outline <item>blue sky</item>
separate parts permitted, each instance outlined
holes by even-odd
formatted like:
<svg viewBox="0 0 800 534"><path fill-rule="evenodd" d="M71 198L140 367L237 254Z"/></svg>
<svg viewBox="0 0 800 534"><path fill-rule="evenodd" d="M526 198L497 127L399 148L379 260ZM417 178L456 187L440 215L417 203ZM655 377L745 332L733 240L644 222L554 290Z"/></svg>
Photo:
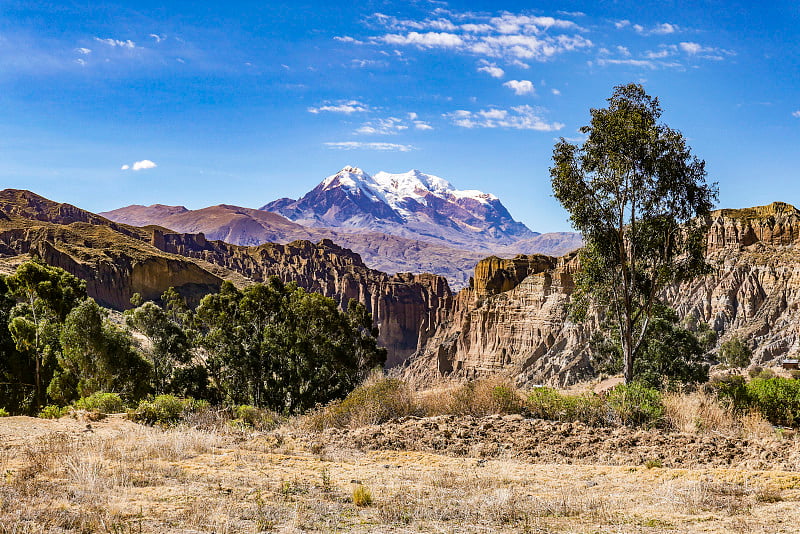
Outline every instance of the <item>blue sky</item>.
<svg viewBox="0 0 800 534"><path fill-rule="evenodd" d="M800 4L796 2L561 1L517 2L370 1L342 3L312 1L226 2L57 2L0 0L0 186L23 188L97 212L133 203L183 204L192 209L220 203L257 207L282 196L298 197L347 164L371 171L403 172L415 168L444 177L460 189L478 189L498 195L514 216L538 231L568 230L567 216L550 194L548 168L555 138L581 140L577 129L588 122L590 107L603 107L614 85L638 81L663 103L665 123L682 131L720 188L720 206L740 207L782 200L800 205Z"/></svg>

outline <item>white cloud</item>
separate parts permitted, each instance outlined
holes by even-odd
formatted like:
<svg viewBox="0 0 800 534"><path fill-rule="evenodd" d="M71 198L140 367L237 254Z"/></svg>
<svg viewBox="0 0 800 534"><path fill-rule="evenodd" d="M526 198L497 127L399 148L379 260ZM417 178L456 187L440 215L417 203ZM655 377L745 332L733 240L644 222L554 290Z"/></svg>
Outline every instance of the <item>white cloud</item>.
<svg viewBox="0 0 800 534"><path fill-rule="evenodd" d="M638 33L645 36L654 35L666 35L675 33L680 31L680 27L677 25L669 23L662 23L648 29L638 24L633 25L633 29Z"/></svg>
<svg viewBox="0 0 800 534"><path fill-rule="evenodd" d="M346 142L328 142L324 143L329 149L348 150L354 150L361 149L366 150L389 151L407 152L415 149L413 146L409 145L389 143L371 142L358 142L348 141Z"/></svg>
<svg viewBox="0 0 800 534"><path fill-rule="evenodd" d="M681 50L691 55L697 54L703 50L703 48L700 44L692 42L681 42L679 45Z"/></svg>
<svg viewBox="0 0 800 534"><path fill-rule="evenodd" d="M367 105L356 100L351 100L349 101L341 101L337 103L330 103L317 107L309 107L308 112L315 114L322 112L340 113L349 114L360 112L365 112L369 111L369 107Z"/></svg>
<svg viewBox="0 0 800 534"><path fill-rule="evenodd" d="M495 63L489 62L485 60L480 61L481 66L476 70L479 72L484 72L488 74L494 78L502 78L506 72L502 68L498 67Z"/></svg>
<svg viewBox="0 0 800 534"><path fill-rule="evenodd" d="M435 129L428 123L424 121L414 121L415 128L418 130L427 131Z"/></svg>
<svg viewBox="0 0 800 534"><path fill-rule="evenodd" d="M561 95L561 94L560 90L553 88L551 91L553 95L557 96Z"/></svg>
<svg viewBox="0 0 800 534"><path fill-rule="evenodd" d="M627 57L631 56L631 54L628 48L623 46L617 46L616 48L620 55Z"/></svg>
<svg viewBox="0 0 800 534"><path fill-rule="evenodd" d="M443 49L492 58L501 58L510 63L528 60L545 61L560 53L577 50L593 46L592 42L581 34L584 30L573 21L547 16L534 16L503 12L498 16L469 12L457 13L447 10L435 10L433 15L446 15L447 18L427 18L420 20L405 20L379 13L374 14L367 22L372 27L381 27L389 32L369 38L368 42L378 45L387 44L394 46L414 46L420 49ZM480 65L479 70L497 78L504 75L503 69L495 65Z"/></svg>
<svg viewBox="0 0 800 534"><path fill-rule="evenodd" d="M799 110L792 112L792 116L796 118L800 118L800 110Z"/></svg>
<svg viewBox="0 0 800 534"><path fill-rule="evenodd" d="M130 40L126 40L124 41L111 38L104 38L94 37L95 41L106 44L107 45L113 47L132 49L137 48L134 42Z"/></svg>
<svg viewBox="0 0 800 534"><path fill-rule="evenodd" d="M130 170L137 171L150 169L158 167L156 163L147 159L135 162L131 165L125 164L121 166L121 170L125 171Z"/></svg>
<svg viewBox="0 0 800 534"><path fill-rule="evenodd" d="M456 110L443 116L452 121L455 125L465 128L499 128L542 131L554 131L562 129L565 125L557 122L549 123L542 118L540 110L531 106L525 105L513 107L509 110L493 108L473 112L465 110Z"/></svg>
<svg viewBox="0 0 800 534"><path fill-rule="evenodd" d="M383 41L389 44L398 45L415 45L421 47L431 48L435 47L450 48L460 47L465 42L456 34L444 32L429 32L425 33L411 32L406 35L396 34L388 34L383 37Z"/></svg>
<svg viewBox="0 0 800 534"><path fill-rule="evenodd" d="M629 20L620 20L614 23L614 24L617 29L621 29L630 25L631 24Z"/></svg>
<svg viewBox="0 0 800 534"><path fill-rule="evenodd" d="M365 44L361 41L349 36L336 36L335 35L334 40L341 42L353 44Z"/></svg>
<svg viewBox="0 0 800 534"><path fill-rule="evenodd" d="M157 43L159 43L165 40L167 36L163 35L153 34L149 34L149 37L153 38L156 42Z"/></svg>
<svg viewBox="0 0 800 534"><path fill-rule="evenodd" d="M91 53L92 51L93 50L84 47L80 47L75 49L77 52L83 55L87 55Z"/></svg>
<svg viewBox="0 0 800 534"><path fill-rule="evenodd" d="M75 59L75 63L80 64L78 65L84 66L86 65L86 61L80 58L76 58L78 59Z"/></svg>
<svg viewBox="0 0 800 534"><path fill-rule="evenodd" d="M510 80L502 85L513 90L515 94L520 96L525 95L533 94L535 90L532 82L528 80Z"/></svg>
<svg viewBox="0 0 800 534"><path fill-rule="evenodd" d="M404 123L402 119L395 117L389 117L374 120L366 123L356 130L356 133L360 134L381 135L389 135L396 134L408 129L408 126Z"/></svg>
<svg viewBox="0 0 800 534"><path fill-rule="evenodd" d="M386 62L378 60L362 59L354 59L350 61L352 66L358 68L363 68L375 66L385 66Z"/></svg>
<svg viewBox="0 0 800 534"><path fill-rule="evenodd" d="M135 162L132 166L133 171L145 170L155 168L157 167L157 164L150 160L145 159L140 161Z"/></svg>

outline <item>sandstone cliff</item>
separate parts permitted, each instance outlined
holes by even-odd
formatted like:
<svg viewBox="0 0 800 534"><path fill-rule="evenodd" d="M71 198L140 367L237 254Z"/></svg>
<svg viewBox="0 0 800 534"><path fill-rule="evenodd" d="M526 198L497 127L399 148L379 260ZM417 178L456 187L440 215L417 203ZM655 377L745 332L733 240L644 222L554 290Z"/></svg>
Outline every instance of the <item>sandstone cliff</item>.
<svg viewBox="0 0 800 534"><path fill-rule="evenodd" d="M152 243L165 252L202 260L242 274L252 281L261 282L274 275L287 282L292 281L304 288L333 298L344 307L351 298L364 303L379 328L379 342L389 350L387 366L399 364L426 342L449 308L452 297L447 281L441 276L426 274L413 275L406 273L391 275L367 268L359 255L328 240L323 240L316 244L306 241L297 241L284 245L270 243L252 247L237 246L222 242L206 240L202 234L186 234L166 233L153 228Z"/></svg>
<svg viewBox="0 0 800 534"><path fill-rule="evenodd" d="M127 308L134 291L149 299L157 299L168 287L174 287L195 303L205 294L217 290L224 278L240 285L263 281L273 275L333 298L344 307L352 297L364 303L372 314L380 330L379 342L388 349L388 365L398 364L426 342L450 305L452 294L445 279L435 275L387 274L367 268L358 255L325 239L316 245L308 241L297 241L286 245L266 244L255 247L238 246L207 240L203 234L180 234L158 227L137 228L117 223L67 204L56 203L27 191L0 190L0 262L8 266L34 253L50 264L61 267L86 281L88 293L104 306L120 309Z"/></svg>
<svg viewBox="0 0 800 534"><path fill-rule="evenodd" d="M573 287L572 275L578 267L575 253L557 259L544 256L520 256L509 261L490 256L477 264L471 287L456 294L453 306L427 345L412 357L405 371L409 375L428 380L440 376L474 377L499 372L507 373L521 382L565 385L586 377L591 371L588 358L587 341L598 320L575 325L567 320L567 310ZM664 291L664 300L682 316L691 315L711 325L720 335L720 342L734 335L747 341L754 351L753 362L774 363L785 356L796 356L800 350L800 213L785 202L766 206L737 210L718 210L708 216L708 261L713 267L712 274Z"/></svg>

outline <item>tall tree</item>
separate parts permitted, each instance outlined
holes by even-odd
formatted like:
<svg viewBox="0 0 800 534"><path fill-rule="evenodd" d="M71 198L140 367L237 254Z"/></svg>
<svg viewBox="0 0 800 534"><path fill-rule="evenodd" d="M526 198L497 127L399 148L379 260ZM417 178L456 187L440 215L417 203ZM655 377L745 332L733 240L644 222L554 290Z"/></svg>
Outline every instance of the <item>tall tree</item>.
<svg viewBox="0 0 800 534"><path fill-rule="evenodd" d="M61 326L71 310L86 298L85 283L62 269L49 266L39 261L30 261L19 266L14 274L6 279L10 296L18 302L11 311L8 327L17 349L28 358L32 365L37 405L41 406L44 402L44 393L56 364L56 358L60 349L59 337Z"/></svg>
<svg viewBox="0 0 800 534"><path fill-rule="evenodd" d="M149 300L140 306L125 312L126 324L130 327L144 335L150 343L144 350L152 366L153 383L156 394L172 393L171 386L176 371L192 360L191 345L185 331L171 317L165 310Z"/></svg>
<svg viewBox="0 0 800 534"><path fill-rule="evenodd" d="M681 133L659 122L662 112L658 99L648 96L640 84L615 86L607 108L591 109L591 124L580 129L588 137L581 147L569 143L563 138L555 145L550 172L554 194L569 213L573 226L582 233L585 243L580 255L581 271L576 277L576 300L581 310L590 302L604 308L617 328L622 350L624 376L627 383L634 379L634 362L643 345L660 291L668 284L677 283L707 271L704 255L705 228L702 216L709 212L717 197L716 184L707 184L705 162L693 156Z"/></svg>
<svg viewBox="0 0 800 534"><path fill-rule="evenodd" d="M374 342L371 316L355 305L349 315L341 312L333 300L304 290L293 283L285 284L273 276L266 284L254 284L240 291L229 283L224 283L219 293L205 297L196 311L195 322L199 335L199 343L206 355L206 365L213 382L229 402L254 404L289 413L301 412L317 404L344 396L362 380L368 370L385 362L386 353Z"/></svg>
<svg viewBox="0 0 800 534"><path fill-rule="evenodd" d="M75 307L66 317L60 336L62 350L58 357L59 366L47 390L50 397L59 402L65 404L78 398L87 396L100 391L119 393L124 399L137 400L149 391L151 366L135 351L130 333L117 326L107 319L105 311L89 297Z"/></svg>

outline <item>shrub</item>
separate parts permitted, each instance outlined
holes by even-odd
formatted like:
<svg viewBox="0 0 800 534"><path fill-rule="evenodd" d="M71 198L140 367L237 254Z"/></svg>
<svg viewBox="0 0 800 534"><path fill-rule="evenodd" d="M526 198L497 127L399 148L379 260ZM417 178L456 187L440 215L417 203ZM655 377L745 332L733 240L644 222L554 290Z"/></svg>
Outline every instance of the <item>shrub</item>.
<svg viewBox="0 0 800 534"><path fill-rule="evenodd" d="M487 415L521 413L525 405L515 386L502 378L488 378L469 382L451 392L449 400L443 407L440 403L430 403L430 406L438 406L439 410L444 409L445 413L456 415L465 415L482 416ZM438 415L430 410L425 410L430 415Z"/></svg>
<svg viewBox="0 0 800 534"><path fill-rule="evenodd" d="M792 426L800 422L800 382L793 379L779 378L756 378L746 385L748 405L757 410L772 423L778 425Z"/></svg>
<svg viewBox="0 0 800 534"><path fill-rule="evenodd" d="M606 423L607 410L601 398L595 394L573 395L562 394L551 388L544 387L533 389L528 398L528 408L532 416L545 419L568 422L579 421L589 425L597 426Z"/></svg>
<svg viewBox="0 0 800 534"><path fill-rule="evenodd" d="M249 405L240 405L234 407L232 411L235 418L232 423L260 430L267 430L276 427L280 419L275 413L268 410Z"/></svg>
<svg viewBox="0 0 800 534"><path fill-rule="evenodd" d="M661 422L664 412L664 408L659 391L635 382L630 384L621 384L609 391L606 400L617 421L623 425L636 426L653 426Z"/></svg>
<svg viewBox="0 0 800 534"><path fill-rule="evenodd" d="M63 407L55 405L48 405L44 406L38 415L39 418L48 419L57 419L62 417L70 411L71 407Z"/></svg>
<svg viewBox="0 0 800 534"><path fill-rule="evenodd" d="M721 362L733 367L745 367L749 365L752 356L752 352L746 344L738 337L732 337L721 344L718 355Z"/></svg>
<svg viewBox="0 0 800 534"><path fill-rule="evenodd" d="M123 403L119 395L116 393L97 392L89 396L81 398L73 404L75 409L106 414L113 413L118 413L123 411Z"/></svg>
<svg viewBox="0 0 800 534"><path fill-rule="evenodd" d="M133 420L150 424L169 425L177 423L182 417L196 405L196 401L189 399L181 399L172 395L158 395L152 401L146 400L141 401L138 406L130 415Z"/></svg>
<svg viewBox="0 0 800 534"><path fill-rule="evenodd" d="M10 415L8 411L4 408L0 408L0 417L9 417Z"/></svg>
<svg viewBox="0 0 800 534"><path fill-rule="evenodd" d="M311 427L318 430L330 427L344 428L349 427L356 427L382 423L392 419L417 413L410 389L402 380L388 378L370 378L341 401L335 401L310 416L308 422Z"/></svg>
<svg viewBox="0 0 800 534"><path fill-rule="evenodd" d="M373 501L371 492L365 485L359 484L354 487L352 496L353 502L356 506L361 507L365 507L371 505Z"/></svg>

